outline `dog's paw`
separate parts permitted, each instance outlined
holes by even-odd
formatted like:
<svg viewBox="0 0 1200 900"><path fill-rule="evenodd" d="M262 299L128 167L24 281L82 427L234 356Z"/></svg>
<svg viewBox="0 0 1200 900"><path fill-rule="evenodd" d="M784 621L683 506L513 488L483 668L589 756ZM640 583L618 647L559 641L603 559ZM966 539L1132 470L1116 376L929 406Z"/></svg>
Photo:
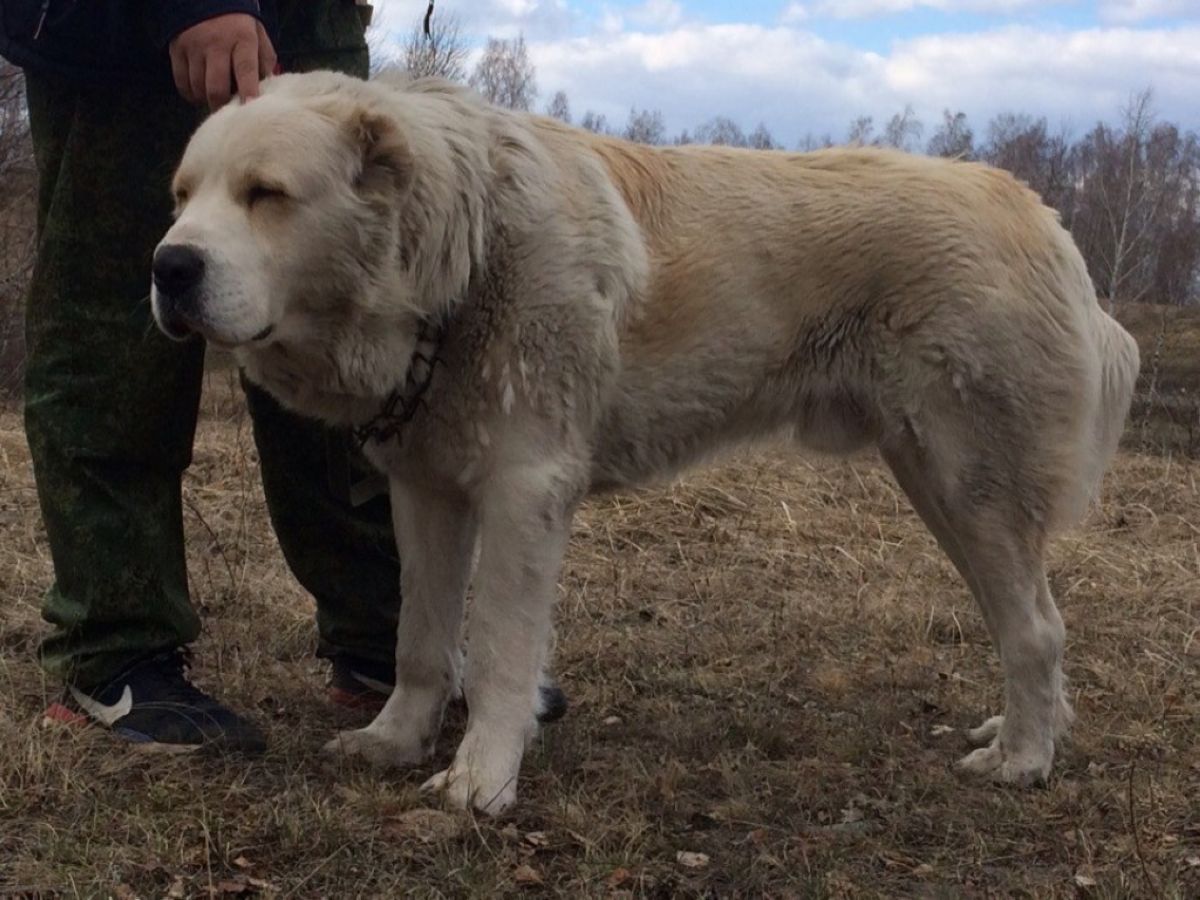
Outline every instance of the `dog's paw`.
<svg viewBox="0 0 1200 900"><path fill-rule="evenodd" d="M453 808L466 810L472 808L491 816L499 815L512 807L516 800L516 775L510 776L498 784L498 780L489 780L486 776L453 765L434 775L423 784L421 790L425 792L442 794L447 804Z"/></svg>
<svg viewBox="0 0 1200 900"><path fill-rule="evenodd" d="M1053 741L1028 741L1002 740L1004 716L994 716L967 734L971 742L987 744L971 752L956 763L959 770L970 774L989 778L994 781L1022 787L1044 786L1051 770L1054 752Z"/></svg>
<svg viewBox="0 0 1200 900"><path fill-rule="evenodd" d="M426 760L431 753L419 744L406 743L369 726L362 729L341 732L323 746L322 752L330 756L342 758L360 758L380 768L399 768L417 765Z"/></svg>
<svg viewBox="0 0 1200 900"><path fill-rule="evenodd" d="M998 714L988 719L978 727L967 731L968 740L974 745L979 746L989 745L997 737L1004 722L1004 716Z"/></svg>
<svg viewBox="0 0 1200 900"><path fill-rule="evenodd" d="M476 742L465 737L451 766L430 778L422 787L422 791L442 794L449 806L459 809L475 809L488 815L498 815L514 805L517 794L517 779L520 763L520 754L500 753L489 753Z"/></svg>

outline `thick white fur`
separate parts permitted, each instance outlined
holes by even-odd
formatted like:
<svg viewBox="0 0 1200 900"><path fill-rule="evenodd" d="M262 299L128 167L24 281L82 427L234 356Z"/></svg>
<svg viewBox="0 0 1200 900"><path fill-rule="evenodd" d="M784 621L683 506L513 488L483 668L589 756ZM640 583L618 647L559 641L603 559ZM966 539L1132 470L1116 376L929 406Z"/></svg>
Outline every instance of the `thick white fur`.
<svg viewBox="0 0 1200 900"><path fill-rule="evenodd" d="M998 647L1006 677L1006 710L974 733L984 746L961 761L964 769L1015 783L1043 780L1071 716L1062 677L1063 626L1047 586L1043 558L1049 534L1081 514L1117 444L1138 366L1137 345L1099 306L1080 255L1052 212L1009 176L984 166L864 149L797 154L696 147L650 149L488 106L468 92L440 82L366 83L322 73L271 79L260 100L215 114L198 130L179 168L180 215L163 244L193 243L209 261L197 330L236 351L249 376L300 412L340 424L361 425L406 378L419 320L445 314L449 325L426 405L397 442L367 445L370 458L389 475L404 576L395 692L373 724L333 741L333 747L386 764L416 765L430 755L447 698L460 678L460 631L473 547L480 552L463 679L470 721L452 766L429 781L458 804L495 812L511 805L551 631L552 600L573 511L588 491L665 478L735 442L786 432L812 448L840 453L873 443L972 590ZM265 180L288 196L252 202L246 186Z"/></svg>

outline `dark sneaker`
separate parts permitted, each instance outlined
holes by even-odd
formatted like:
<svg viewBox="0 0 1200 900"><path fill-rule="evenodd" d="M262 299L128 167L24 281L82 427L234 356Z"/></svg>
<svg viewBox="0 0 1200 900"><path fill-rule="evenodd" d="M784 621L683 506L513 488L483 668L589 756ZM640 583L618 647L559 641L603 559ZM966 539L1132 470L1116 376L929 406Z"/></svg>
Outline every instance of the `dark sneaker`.
<svg viewBox="0 0 1200 900"><path fill-rule="evenodd" d="M139 661L107 685L85 691L75 686L68 686L61 701L51 705L43 716L46 723L95 724L107 727L123 739L155 749L175 751L212 750L257 754L265 750L265 738L258 728L191 684L185 673L187 658L183 651L175 650Z"/></svg>
<svg viewBox="0 0 1200 900"><path fill-rule="evenodd" d="M342 707L355 710L364 709L375 712L382 708L393 689L395 676L394 666L349 656L335 656L332 662L332 673L327 691L330 701Z"/></svg>
<svg viewBox="0 0 1200 900"><path fill-rule="evenodd" d="M333 658L332 671L328 692L330 700L340 706L351 709L365 709L377 712L385 703L393 688L395 677L394 666L347 656L341 655ZM557 721L567 713L568 701L563 691L554 683L540 686L538 721L545 724Z"/></svg>

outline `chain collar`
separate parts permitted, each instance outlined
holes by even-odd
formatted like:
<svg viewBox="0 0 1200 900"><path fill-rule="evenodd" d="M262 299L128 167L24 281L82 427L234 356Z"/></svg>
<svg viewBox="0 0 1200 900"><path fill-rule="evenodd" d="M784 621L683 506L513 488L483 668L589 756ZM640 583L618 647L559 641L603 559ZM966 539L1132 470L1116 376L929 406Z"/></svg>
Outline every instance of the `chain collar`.
<svg viewBox="0 0 1200 900"><path fill-rule="evenodd" d="M360 451L369 442L383 443L398 437L424 404L423 398L431 385L447 327L443 316L436 320L422 319L418 327L416 343L403 386L393 390L386 399L379 413L362 425L352 430Z"/></svg>

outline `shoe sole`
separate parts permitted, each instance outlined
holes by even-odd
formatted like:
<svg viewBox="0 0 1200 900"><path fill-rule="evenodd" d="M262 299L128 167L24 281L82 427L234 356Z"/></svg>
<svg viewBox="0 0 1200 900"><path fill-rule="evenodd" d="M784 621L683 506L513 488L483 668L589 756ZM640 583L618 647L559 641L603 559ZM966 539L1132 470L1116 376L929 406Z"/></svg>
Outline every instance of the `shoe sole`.
<svg viewBox="0 0 1200 900"><path fill-rule="evenodd" d="M227 744L217 741L201 744L174 744L159 742L142 732L118 726L105 727L85 715L56 701L43 714L41 725L45 728L81 728L90 727L103 728L131 746L136 752L154 755L186 755L196 753L214 753L235 752L259 756L266 747L231 747Z"/></svg>

